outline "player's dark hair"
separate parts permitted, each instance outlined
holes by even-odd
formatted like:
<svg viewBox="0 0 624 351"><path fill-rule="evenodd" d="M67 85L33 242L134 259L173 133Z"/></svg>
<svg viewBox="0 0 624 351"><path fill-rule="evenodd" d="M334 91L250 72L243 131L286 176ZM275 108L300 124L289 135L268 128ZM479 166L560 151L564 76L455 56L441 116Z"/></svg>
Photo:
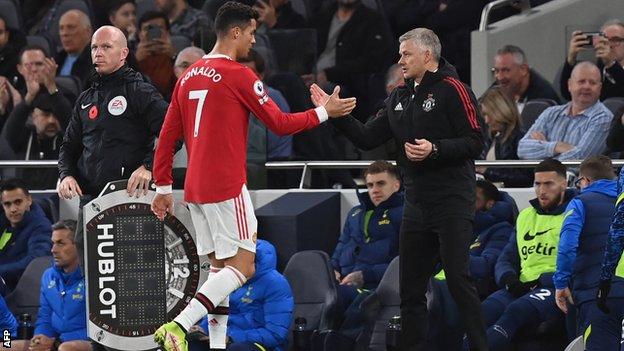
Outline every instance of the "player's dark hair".
<svg viewBox="0 0 624 351"><path fill-rule="evenodd" d="M256 50L250 48L249 53L246 57L239 59L240 63L252 62L254 63L256 70L259 74L264 74L265 72L266 67L265 62L263 58Z"/></svg>
<svg viewBox="0 0 624 351"><path fill-rule="evenodd" d="M567 167L558 160L549 158L540 162L534 169L534 173L545 172L555 172L562 177L566 178Z"/></svg>
<svg viewBox="0 0 624 351"><path fill-rule="evenodd" d="M60 230L69 230L72 234L71 236L70 234L70 239L75 242L75 238L74 236L76 232L77 222L76 220L66 219L64 220L60 220L55 223L51 226L53 231Z"/></svg>
<svg viewBox="0 0 624 351"><path fill-rule="evenodd" d="M219 8L215 20L215 30L218 37L225 35L232 27L238 27L244 30L249 24L252 19L258 20L259 16L258 12L251 7L250 6L233 1L229 1Z"/></svg>
<svg viewBox="0 0 624 351"><path fill-rule="evenodd" d="M364 171L363 174L364 178L370 174L377 174L385 172L397 179L399 179L399 175L396 166L389 162L384 160L377 160L369 165Z"/></svg>
<svg viewBox="0 0 624 351"><path fill-rule="evenodd" d="M489 181L481 179L476 181L476 186L482 190L486 201L492 200L497 201L501 201L502 197L500 192L496 186Z"/></svg>
<svg viewBox="0 0 624 351"><path fill-rule="evenodd" d="M0 195L5 191L12 191L17 189L21 189L27 197L28 196L30 195L28 189L25 184L23 180L15 178L13 179L8 179L1 182L0 183Z"/></svg>
<svg viewBox="0 0 624 351"><path fill-rule="evenodd" d="M604 155L598 155L589 157L582 161L580 165L580 173L581 175L589 178L594 181L603 179L607 179L611 180L616 178L612 163L610 158Z"/></svg>

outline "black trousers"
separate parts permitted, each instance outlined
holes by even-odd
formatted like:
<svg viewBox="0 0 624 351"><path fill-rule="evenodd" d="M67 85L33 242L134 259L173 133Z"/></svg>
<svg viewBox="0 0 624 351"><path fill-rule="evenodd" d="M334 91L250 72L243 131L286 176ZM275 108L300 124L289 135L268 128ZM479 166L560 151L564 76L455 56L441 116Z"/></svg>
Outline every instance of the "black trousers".
<svg viewBox="0 0 624 351"><path fill-rule="evenodd" d="M418 205L406 201L400 235L400 285L401 307L401 351L425 350L428 331L428 316L426 294L428 283L434 272L436 264L441 260L450 292L458 307L461 320L467 334L471 350L487 350L486 334L481 312L481 303L468 271L469 263L469 246L473 239L473 226L471 220L463 218L437 218L431 209L425 209Z"/></svg>

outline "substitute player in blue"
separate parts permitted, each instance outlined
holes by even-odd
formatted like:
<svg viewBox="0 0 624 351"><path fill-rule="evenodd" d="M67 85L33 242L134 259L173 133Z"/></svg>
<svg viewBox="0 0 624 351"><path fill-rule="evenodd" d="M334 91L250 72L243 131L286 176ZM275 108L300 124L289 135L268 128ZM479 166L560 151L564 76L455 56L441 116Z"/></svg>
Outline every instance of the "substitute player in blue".
<svg viewBox="0 0 624 351"><path fill-rule="evenodd" d="M521 211L516 222L516 230L500 256L495 267L495 277L499 285L505 287L491 295L483 302L482 309L485 322L488 327L487 334L488 344L490 351L505 350L512 344L512 340L519 328L526 326L537 326L540 322L555 318L561 314L555 303L555 294L552 277L555 268L560 229L563 223L565 207L575 194L573 190L566 191L566 168L559 160L547 159L537 165L534 172L534 185L537 198L530 201L531 206Z"/></svg>
<svg viewBox="0 0 624 351"><path fill-rule="evenodd" d="M618 350L621 326L617 316L603 313L596 306L595 301L600 275L600 265L606 243L617 196L617 183L611 160L605 156L592 156L583 161L580 166L580 175L576 184L582 191L567 206L558 248L557 268L553 278L556 289L556 304L564 313L568 312L569 304L573 304L578 312L578 321L576 335L584 334L586 350ZM617 279L618 289L612 293L620 298L624 297L624 291L621 279Z"/></svg>
<svg viewBox="0 0 624 351"><path fill-rule="evenodd" d="M606 323L599 328L592 326L592 333L600 329L601 337L609 340L612 349L617 350L616 345L621 345L621 322L624 315L624 294L621 293L624 276L624 262L622 259L622 254L624 247L624 167L620 172L618 182L618 197L616 201L615 210L609 231L606 247L603 258L597 295L597 307L608 316Z"/></svg>

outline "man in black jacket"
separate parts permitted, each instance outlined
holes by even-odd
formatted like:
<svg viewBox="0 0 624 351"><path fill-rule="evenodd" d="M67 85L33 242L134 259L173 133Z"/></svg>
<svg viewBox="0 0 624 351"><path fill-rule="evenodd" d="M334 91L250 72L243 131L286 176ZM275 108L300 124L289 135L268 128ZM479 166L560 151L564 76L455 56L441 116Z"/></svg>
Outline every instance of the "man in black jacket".
<svg viewBox="0 0 624 351"><path fill-rule="evenodd" d="M364 125L351 116L337 119L334 123L357 147L368 149L378 146L392 138L405 149L399 153L397 160L402 172L406 191L406 200L400 238L401 275L400 280L402 333L400 350L426 350L427 310L425 294L428 282L440 260L445 271L449 289L457 304L472 350L487 350L484 325L481 315L479 298L468 271L469 246L473 238L473 223L475 195L475 176L474 161L484 147L480 119L474 94L459 80L453 67L440 57L441 46L438 37L429 29L417 28L400 36L400 63L406 82L405 86L396 88L388 99L384 109ZM322 104L328 97L318 86L312 85L312 96L315 104Z"/></svg>
<svg viewBox="0 0 624 351"><path fill-rule="evenodd" d="M129 68L125 61L129 52L125 37L119 29L111 26L102 26L93 36L91 46L92 58L98 74L92 86L80 95L73 110L60 150L59 161L59 170L61 182L59 186L59 196L68 199L77 195L82 197L81 204L88 202L101 191L107 182L122 179L129 179L127 190L130 196L146 194L151 176L154 142L161 128L168 105L152 84L142 75Z"/></svg>

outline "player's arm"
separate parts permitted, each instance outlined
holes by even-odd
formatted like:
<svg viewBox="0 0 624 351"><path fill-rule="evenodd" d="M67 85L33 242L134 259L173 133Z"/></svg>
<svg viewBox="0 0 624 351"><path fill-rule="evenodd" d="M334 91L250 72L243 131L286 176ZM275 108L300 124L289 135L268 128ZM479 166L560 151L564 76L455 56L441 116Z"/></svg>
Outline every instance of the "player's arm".
<svg viewBox="0 0 624 351"><path fill-rule="evenodd" d="M234 84L233 89L238 99L274 133L280 135L287 135L313 128L328 119L328 113L324 106L319 107L302 112L296 113L283 113L268 95L268 92L264 85L248 68L244 67L238 72L240 77Z"/></svg>

